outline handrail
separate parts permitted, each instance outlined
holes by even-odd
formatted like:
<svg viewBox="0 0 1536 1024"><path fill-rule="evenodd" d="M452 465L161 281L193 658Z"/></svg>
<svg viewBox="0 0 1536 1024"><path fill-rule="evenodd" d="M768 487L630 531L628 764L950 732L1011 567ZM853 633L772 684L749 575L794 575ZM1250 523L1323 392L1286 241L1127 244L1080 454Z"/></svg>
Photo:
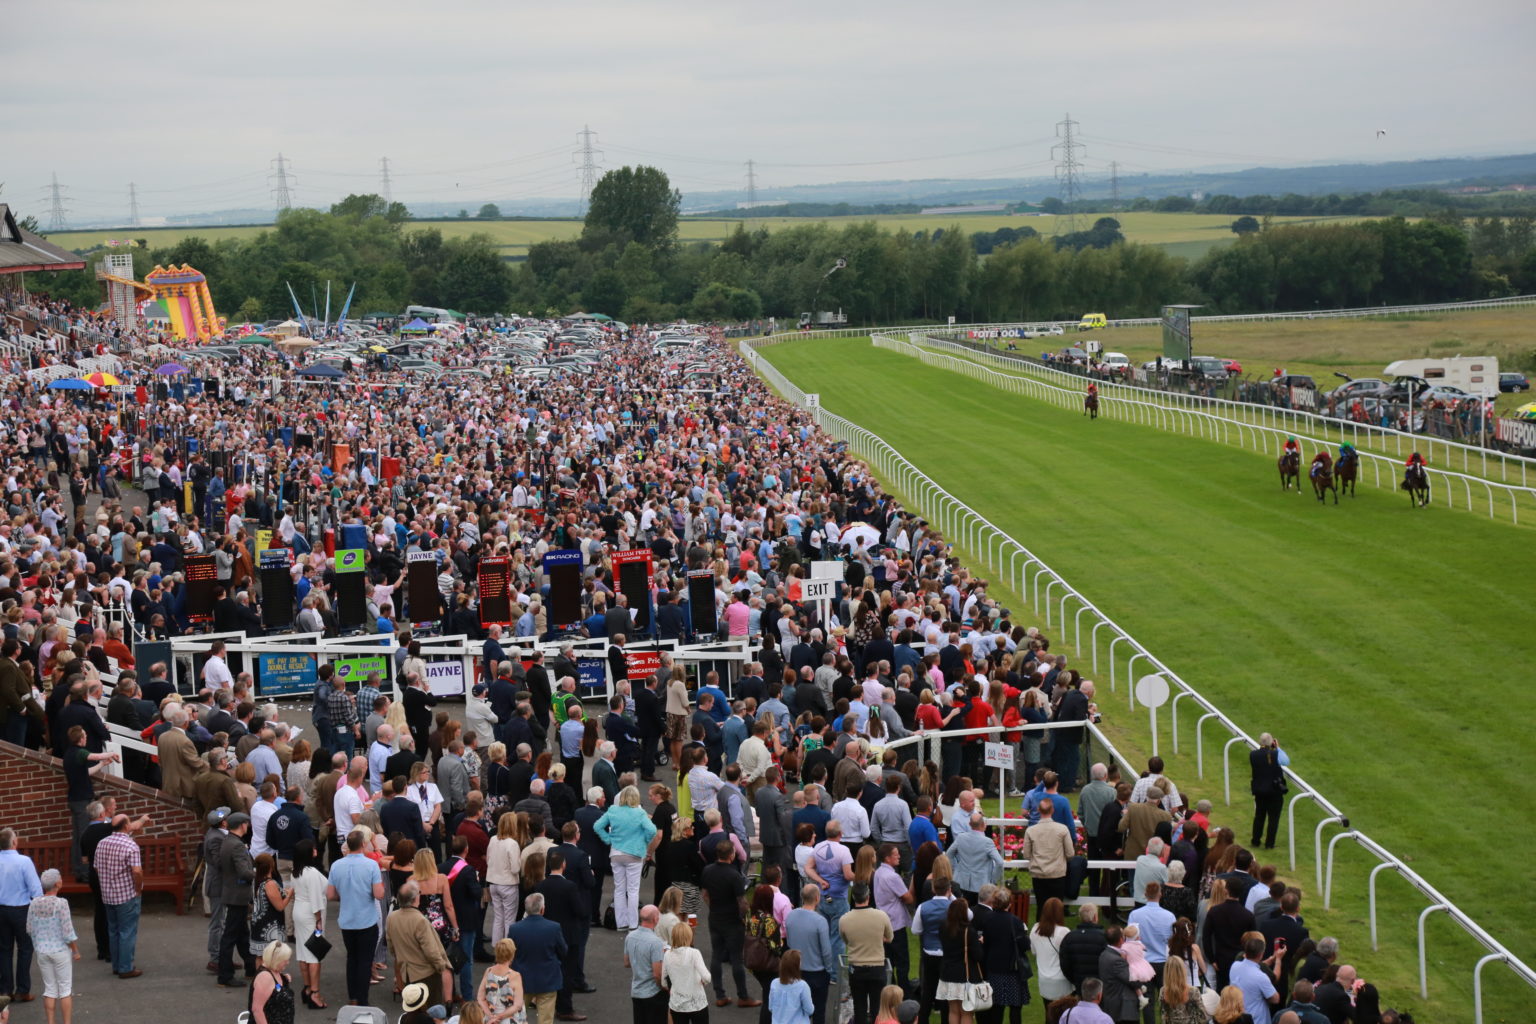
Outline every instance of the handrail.
<svg viewBox="0 0 1536 1024"><path fill-rule="evenodd" d="M878 435L818 405L808 410L824 431L846 442L858 455L878 465L887 479L899 478L908 499L935 509L927 517L952 536L988 537L985 556L989 568L1014 584L1017 595L1039 609L1024 583L1026 567L1009 574L1000 555L1005 549L1037 566L1036 579L1045 574L1060 584L1133 650L1206 712L1202 719L1215 718L1235 737L1256 750L1259 746L1239 725L1147 649L1030 550L946 490ZM1507 962L1515 975L1536 989L1536 972L1398 857L1351 825L1343 812L1289 766L1282 771L1296 791L1291 806L1304 795L1325 812L1316 836L1315 866L1322 873L1321 829L1333 821L1354 832L1353 841L1383 862L1391 863L1395 871L1435 906L1443 906L1448 916L1483 948ZM739 339L740 349L751 366L788 397L798 393L802 409L804 394L755 349L797 337L797 335ZM1075 630L1072 642L1081 655L1081 630ZM1068 635L1064 620L1060 625L1064 641ZM980 553L974 542L969 545L971 554ZM1090 723L1086 724L1094 734L1103 735ZM990 555L996 541L998 556Z"/></svg>
<svg viewBox="0 0 1536 1024"><path fill-rule="evenodd" d="M1260 439L1294 436L1313 445L1330 446L1333 442L1303 433L1295 428L1280 428L1233 419L1202 409L1192 409L1126 397L1101 397L1100 412L1107 417L1117 417L1127 410L1136 421L1166 429L1171 416L1184 432L1260 450L1269 450ZM1009 374L984 366L970 358L963 358L936 351L881 333L871 335L875 347L891 350L931 365L965 374L983 382L1019 393L1020 389L1063 407L1080 404L1083 394L1075 388L1063 388L1032 377ZM1512 520L1518 524L1518 497L1527 497L1536 505L1536 487L1510 484L1426 465L1432 484L1437 480L1442 485L1431 490L1439 490L1450 508L1463 503L1470 512L1473 507L1473 483L1485 487L1489 517L1497 518L1494 494L1501 494L1509 499ZM1396 489L1399 465L1393 458L1360 449L1361 470L1357 480L1378 488ZM930 345L955 347L967 357L975 353L942 340L928 339ZM1216 427L1238 428L1235 443L1229 428L1218 438Z"/></svg>

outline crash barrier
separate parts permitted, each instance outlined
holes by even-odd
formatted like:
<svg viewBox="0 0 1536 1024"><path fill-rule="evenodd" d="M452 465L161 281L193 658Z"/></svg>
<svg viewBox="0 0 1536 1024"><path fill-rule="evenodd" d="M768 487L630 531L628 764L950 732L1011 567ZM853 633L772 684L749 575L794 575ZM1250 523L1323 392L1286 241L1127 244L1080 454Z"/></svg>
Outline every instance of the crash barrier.
<svg viewBox="0 0 1536 1024"><path fill-rule="evenodd" d="M1136 669L1161 676L1174 691L1169 706L1173 750L1179 753L1179 704L1187 699L1197 716L1194 727L1197 775L1205 778L1203 728L1212 720L1229 734L1222 744L1224 801L1231 805L1231 773L1226 757L1233 746L1257 750L1258 744L1241 726L1190 685L1034 553L946 490L879 436L816 404L807 407L805 394L771 364L758 348L791 338L744 340L739 345L746 360L785 397L811 413L824 431L849 445L852 452L872 465L883 481L997 578L1005 581L1082 657L1083 615L1089 616L1088 652L1097 675L1102 649L1108 664L1111 693L1118 692L1122 664L1129 708L1136 709ZM1378 861L1369 878L1368 912L1373 950L1377 947L1376 882L1383 870L1395 873L1428 902L1417 927L1421 997L1427 998L1428 986L1426 919L1433 913L1444 913L1487 952L1472 969L1476 1024L1482 1024L1482 969L1491 962L1503 962L1521 980L1536 990L1536 972L1400 858L1348 822L1348 816L1292 768L1283 768L1289 787L1287 817L1290 869L1297 869L1296 808L1303 800L1314 804L1323 814L1313 830L1313 858L1318 890L1327 908L1331 903L1336 848L1341 840L1349 840ZM1330 825L1342 829L1330 838L1326 858L1322 840ZM1173 416L1175 411L1156 406L1147 415ZM1157 753L1158 732L1151 731L1152 753ZM1105 645L1099 642L1099 630L1107 630ZM974 363L962 363L976 370L991 373ZM1256 429L1245 424L1232 424L1240 429ZM887 338L886 348L898 344Z"/></svg>
<svg viewBox="0 0 1536 1024"><path fill-rule="evenodd" d="M1336 444L1335 439L1304 432L1299 425L1281 426L1226 415L1224 406L1203 407L1144 399L1146 395L1173 397L1136 388L1106 389L1100 394L1100 415L1279 455L1288 436L1324 449ZM871 337L875 346L915 358L929 365L963 374L1006 391L1047 401L1064 408L1081 408L1083 391L1046 382L1035 377L1003 373L977 363L972 351L954 343L912 335L910 341L879 332ZM1450 508L1483 511L1496 519L1507 503L1510 515L1517 524L1522 504L1536 512L1536 487L1506 484L1469 474L1428 465L1432 497ZM1361 462L1356 482L1379 488L1397 489L1403 467L1397 460L1365 449L1357 449ZM1301 467L1301 487L1306 488L1306 466Z"/></svg>
<svg viewBox="0 0 1536 1024"><path fill-rule="evenodd" d="M1431 462L1449 467L1460 464L1460 471L1523 486L1536 486L1536 457L1458 441L1438 435L1404 431L1296 409L1100 380L1101 397L1130 397L1185 410L1218 412L1245 422L1293 432L1310 431L1403 457L1417 449ZM923 332L923 337L910 339L919 344L961 352L999 366L1055 380L1071 386L1081 393L1084 374L1023 356L991 350L983 346L965 344L948 330ZM1513 448L1536 446L1536 425L1529 431L1500 425L1521 423L1502 419L1489 421L1489 437ZM889 337L901 332L881 331Z"/></svg>

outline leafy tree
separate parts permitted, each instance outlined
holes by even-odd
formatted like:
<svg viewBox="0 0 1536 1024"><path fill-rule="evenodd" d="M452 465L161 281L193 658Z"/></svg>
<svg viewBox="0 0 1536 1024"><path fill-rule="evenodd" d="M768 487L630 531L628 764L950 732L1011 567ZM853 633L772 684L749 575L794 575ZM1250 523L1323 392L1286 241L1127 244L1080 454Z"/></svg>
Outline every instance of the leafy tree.
<svg viewBox="0 0 1536 1024"><path fill-rule="evenodd" d="M247 298L239 307L235 315L230 322L235 323L239 322L256 323L262 320L262 305L258 299L253 296Z"/></svg>
<svg viewBox="0 0 1536 1024"><path fill-rule="evenodd" d="M501 218L501 212L496 204L492 203L487 203L482 205L476 215L477 219L488 220L497 220Z"/></svg>
<svg viewBox="0 0 1536 1024"><path fill-rule="evenodd" d="M503 312L512 294L512 276L507 264L499 255L492 240L486 236L477 234L464 239L454 239L446 244L447 255L439 282L443 301L453 308L483 313Z"/></svg>
<svg viewBox="0 0 1536 1024"><path fill-rule="evenodd" d="M1234 220L1230 227L1231 231L1241 236L1256 233L1260 230L1260 222L1252 216L1245 215Z"/></svg>
<svg viewBox="0 0 1536 1024"><path fill-rule="evenodd" d="M387 202L383 197L376 194L351 194L331 206L330 212L334 215L360 220L376 217L382 218L392 223L401 223L409 218L409 213L404 204Z"/></svg>
<svg viewBox="0 0 1536 1024"><path fill-rule="evenodd" d="M1040 205L1042 212L1052 215L1058 215L1064 212L1066 208L1061 199L1057 197L1048 197L1041 201Z"/></svg>
<svg viewBox="0 0 1536 1024"><path fill-rule="evenodd" d="M602 313L617 317L624 309L628 296L623 277L615 269L603 269L597 271L584 286L581 293L581 302L587 312Z"/></svg>
<svg viewBox="0 0 1536 1024"><path fill-rule="evenodd" d="M469 219L469 213L467 209L459 209L457 216L458 219Z"/></svg>
<svg viewBox="0 0 1536 1024"><path fill-rule="evenodd" d="M633 240L656 252L668 252L676 242L678 213L681 202L680 192L672 188L666 173L644 165L632 168L627 166L605 173L593 188L584 224L583 239L596 238L615 241L621 245Z"/></svg>

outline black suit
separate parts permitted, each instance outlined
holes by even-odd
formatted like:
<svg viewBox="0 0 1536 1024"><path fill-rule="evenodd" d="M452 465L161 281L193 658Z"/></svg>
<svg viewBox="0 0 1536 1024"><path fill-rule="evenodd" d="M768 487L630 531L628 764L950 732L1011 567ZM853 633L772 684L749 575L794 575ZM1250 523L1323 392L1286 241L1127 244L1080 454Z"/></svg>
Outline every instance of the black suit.
<svg viewBox="0 0 1536 1024"><path fill-rule="evenodd" d="M508 805L514 805L530 796L531 781L535 776L535 768L531 761L517 760L510 765L508 771L509 777L507 799Z"/></svg>
<svg viewBox="0 0 1536 1024"><path fill-rule="evenodd" d="M639 736L639 764L642 777L649 778L654 775L657 744L665 734L665 705L657 692L643 685L634 694L636 705L635 711Z"/></svg>
<svg viewBox="0 0 1536 1024"><path fill-rule="evenodd" d="M426 848L428 840L417 805L403 796L397 796L380 804L378 812L383 833L387 837L398 831L406 838L416 843L417 849Z"/></svg>
<svg viewBox="0 0 1536 1024"><path fill-rule="evenodd" d="M1283 993L1289 992L1291 976L1296 963L1296 954L1301 945L1309 936L1309 930L1295 918L1282 914L1276 914L1263 922L1259 928L1266 940L1266 957L1274 953L1276 939L1283 939L1287 950L1282 962L1282 973L1275 986Z"/></svg>
<svg viewBox="0 0 1536 1024"><path fill-rule="evenodd" d="M600 907L604 877L611 874L610 849L595 832L595 824L603 815L604 809L588 804L577 810L574 818L581 830L578 842L579 852L585 855L587 860L586 870L593 880L589 895L591 900L590 919L594 925L601 925ZM579 869L567 867L567 874L580 884L582 880ZM568 844L561 843L561 851L569 853L573 848ZM568 857L568 864L574 858Z"/></svg>
<svg viewBox="0 0 1536 1024"><path fill-rule="evenodd" d="M1252 848L1258 848L1262 837L1266 849L1274 848L1285 792L1285 782L1282 768L1278 759L1278 749L1274 747L1261 747L1250 752L1251 782L1251 792L1254 798L1255 810L1252 832Z"/></svg>
<svg viewBox="0 0 1536 1024"><path fill-rule="evenodd" d="M815 652L811 645L805 642L799 642L791 648L788 666L798 673L802 668L809 667L814 668L818 663Z"/></svg>
<svg viewBox="0 0 1536 1024"><path fill-rule="evenodd" d="M568 950L568 970L563 971L563 986L556 998L557 1013L570 1013L574 989L587 987L584 969L586 940L589 929L585 898L575 883L563 875L548 876L534 888L545 897L545 918L559 925ZM562 846L562 850L574 848Z"/></svg>
<svg viewBox="0 0 1536 1024"><path fill-rule="evenodd" d="M409 730L415 743L415 751L424 761L429 750L428 737L432 728L433 714L432 709L441 699L427 691L414 687L405 690L403 699L407 724Z"/></svg>
<svg viewBox="0 0 1536 1024"><path fill-rule="evenodd" d="M861 654L862 664L859 671L863 672L869 666L883 660L894 664L895 656L895 647L886 635L882 634L877 636L863 647Z"/></svg>
<svg viewBox="0 0 1536 1024"><path fill-rule="evenodd" d="M535 719L546 734L550 723L552 699L549 673L540 662L529 667L526 673L525 685L530 694L529 702L534 712Z"/></svg>
<svg viewBox="0 0 1536 1024"><path fill-rule="evenodd" d="M420 758L418 751L411 749L403 749L392 754L386 761L385 770L386 777L392 779L398 776L404 776L409 778L410 769Z"/></svg>
<svg viewBox="0 0 1536 1024"><path fill-rule="evenodd" d="M1317 986L1314 991L1314 1003L1329 1019L1332 1024L1342 1024L1353 1017L1353 1005L1347 992L1337 981Z"/></svg>
<svg viewBox="0 0 1536 1024"><path fill-rule="evenodd" d="M754 699L759 707L767 700L767 690L765 681L761 676L745 675L738 680L735 691L736 698L744 701L749 698Z"/></svg>

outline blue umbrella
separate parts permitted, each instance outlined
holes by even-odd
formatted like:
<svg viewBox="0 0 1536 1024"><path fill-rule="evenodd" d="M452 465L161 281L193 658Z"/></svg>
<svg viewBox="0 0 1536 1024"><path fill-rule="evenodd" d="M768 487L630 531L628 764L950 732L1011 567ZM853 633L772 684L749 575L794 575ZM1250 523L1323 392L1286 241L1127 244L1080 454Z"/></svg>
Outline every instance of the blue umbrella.
<svg viewBox="0 0 1536 1024"><path fill-rule="evenodd" d="M343 372L335 367L325 363L316 363L297 372L299 376L330 378L340 378L344 376Z"/></svg>
<svg viewBox="0 0 1536 1024"><path fill-rule="evenodd" d="M47 386L48 389L59 390L93 390L93 386L85 380L76 378L61 378L50 382Z"/></svg>

